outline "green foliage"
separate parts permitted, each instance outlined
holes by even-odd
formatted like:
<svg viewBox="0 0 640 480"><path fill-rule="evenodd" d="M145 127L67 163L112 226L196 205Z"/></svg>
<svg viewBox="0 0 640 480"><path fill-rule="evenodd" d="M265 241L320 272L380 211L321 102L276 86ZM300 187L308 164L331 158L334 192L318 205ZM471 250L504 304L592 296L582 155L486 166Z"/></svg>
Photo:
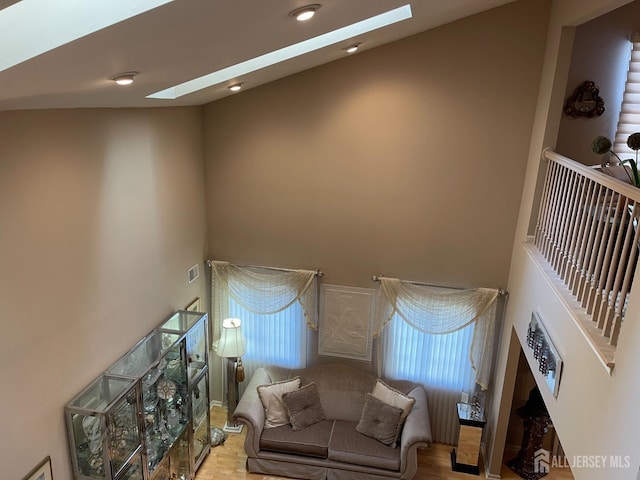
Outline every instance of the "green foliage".
<svg viewBox="0 0 640 480"><path fill-rule="evenodd" d="M599 136L594 139L591 145L592 151L597 154L604 154L611 150L612 145L611 141L605 136Z"/></svg>
<svg viewBox="0 0 640 480"><path fill-rule="evenodd" d="M634 133L629 136L627 140L627 144L629 148L635 151L637 156L637 152L640 148L640 133Z"/></svg>

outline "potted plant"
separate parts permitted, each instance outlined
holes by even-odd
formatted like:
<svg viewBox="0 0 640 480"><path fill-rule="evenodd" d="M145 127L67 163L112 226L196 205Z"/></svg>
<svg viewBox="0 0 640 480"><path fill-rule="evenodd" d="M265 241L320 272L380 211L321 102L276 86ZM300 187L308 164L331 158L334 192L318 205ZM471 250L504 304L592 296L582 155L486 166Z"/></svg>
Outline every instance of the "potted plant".
<svg viewBox="0 0 640 480"><path fill-rule="evenodd" d="M631 176L625 167L625 170L632 184L640 188L640 177L638 171L638 150L640 150L640 133L633 133L627 138L627 146L635 152L635 160L631 159L621 160L619 156L612 150L612 143L610 139L605 136L599 136L594 139L591 145L591 148L594 153L602 155L609 152L615 156L621 165L628 163L631 169Z"/></svg>

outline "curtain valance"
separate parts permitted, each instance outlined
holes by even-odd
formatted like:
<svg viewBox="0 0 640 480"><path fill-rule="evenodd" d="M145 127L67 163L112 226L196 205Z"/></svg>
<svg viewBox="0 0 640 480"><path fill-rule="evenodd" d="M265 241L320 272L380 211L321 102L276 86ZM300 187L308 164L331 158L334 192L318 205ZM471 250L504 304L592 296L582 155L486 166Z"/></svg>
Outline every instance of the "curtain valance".
<svg viewBox="0 0 640 480"><path fill-rule="evenodd" d="M304 270L282 271L261 271L254 268L237 266L223 261L211 261L212 271L212 292L213 340L214 350L219 339L221 322L228 317L229 303L229 297L246 309L256 314L272 314L284 310L296 301L300 301L308 328L314 331L317 327L317 300L316 271Z"/></svg>

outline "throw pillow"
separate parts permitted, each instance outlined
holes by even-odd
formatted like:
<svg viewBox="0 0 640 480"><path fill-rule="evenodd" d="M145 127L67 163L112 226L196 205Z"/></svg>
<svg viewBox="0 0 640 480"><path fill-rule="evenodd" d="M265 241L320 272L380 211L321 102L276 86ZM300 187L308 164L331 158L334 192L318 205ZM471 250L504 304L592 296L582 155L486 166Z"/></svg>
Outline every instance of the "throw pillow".
<svg viewBox="0 0 640 480"><path fill-rule="evenodd" d="M396 433L396 439L401 436L402 427L415 402L415 398L407 396L384 383L382 380L378 379L375 385L372 393L375 397L388 404L402 409L402 415Z"/></svg>
<svg viewBox="0 0 640 480"><path fill-rule="evenodd" d="M293 430L302 430L318 422L325 420L325 414L321 404L317 388L315 382L311 382L295 391L283 394L283 402L287 410Z"/></svg>
<svg viewBox="0 0 640 480"><path fill-rule="evenodd" d="M402 409L403 411L401 422L401 426L409 414L415 402L415 398L407 396L400 392L385 384L382 380L378 379L373 390L372 395L386 403Z"/></svg>
<svg viewBox="0 0 640 480"><path fill-rule="evenodd" d="M259 396L265 410L265 423L264 428L272 428L289 424L290 422L288 414L282 400L283 394L297 390L300 386L301 381L299 376L295 378L267 385L262 385L257 387Z"/></svg>
<svg viewBox="0 0 640 480"><path fill-rule="evenodd" d="M380 400L368 392L365 396L365 402L360 420L356 427L357 431L362 434L375 439L386 445L396 448L396 440L400 422L403 412L401 408L390 405Z"/></svg>

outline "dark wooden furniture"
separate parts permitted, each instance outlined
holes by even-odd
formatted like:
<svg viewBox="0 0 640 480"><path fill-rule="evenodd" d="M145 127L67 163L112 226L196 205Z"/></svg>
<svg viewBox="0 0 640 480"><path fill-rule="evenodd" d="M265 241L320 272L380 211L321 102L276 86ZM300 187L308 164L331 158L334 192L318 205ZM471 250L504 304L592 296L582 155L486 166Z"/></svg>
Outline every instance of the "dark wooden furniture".
<svg viewBox="0 0 640 480"><path fill-rule="evenodd" d="M529 399L526 404L516 410L516 414L523 419L523 423L524 431L520 450L515 458L506 463L516 473L526 480L537 480L547 475L549 470L548 455L550 453L543 449L543 441L544 435L548 430L551 419L537 387L530 391Z"/></svg>

